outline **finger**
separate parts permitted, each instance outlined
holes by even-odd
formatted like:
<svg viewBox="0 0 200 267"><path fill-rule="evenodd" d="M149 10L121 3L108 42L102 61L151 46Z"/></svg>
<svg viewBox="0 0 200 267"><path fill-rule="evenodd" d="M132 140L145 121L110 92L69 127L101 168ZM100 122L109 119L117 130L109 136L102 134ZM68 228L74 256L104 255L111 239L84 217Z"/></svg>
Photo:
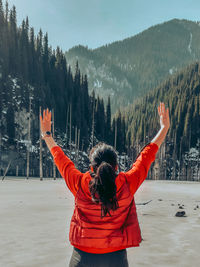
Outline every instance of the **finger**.
<svg viewBox="0 0 200 267"><path fill-rule="evenodd" d="M40 120L42 123L42 116L40 114Z"/></svg>
<svg viewBox="0 0 200 267"><path fill-rule="evenodd" d="M45 108L43 111L43 120L45 117Z"/></svg>
<svg viewBox="0 0 200 267"><path fill-rule="evenodd" d="M51 112L50 110L49 117L50 122L51 120Z"/></svg>
<svg viewBox="0 0 200 267"><path fill-rule="evenodd" d="M45 111L46 116L46 120L48 120L48 107Z"/></svg>
<svg viewBox="0 0 200 267"><path fill-rule="evenodd" d="M167 112L168 117L169 115L169 108L168 106L166 113Z"/></svg>
<svg viewBox="0 0 200 267"><path fill-rule="evenodd" d="M50 115L51 117L50 112L48 112L47 119L49 122L50 120Z"/></svg>
<svg viewBox="0 0 200 267"><path fill-rule="evenodd" d="M163 101L162 104L162 113L165 113L165 107Z"/></svg>

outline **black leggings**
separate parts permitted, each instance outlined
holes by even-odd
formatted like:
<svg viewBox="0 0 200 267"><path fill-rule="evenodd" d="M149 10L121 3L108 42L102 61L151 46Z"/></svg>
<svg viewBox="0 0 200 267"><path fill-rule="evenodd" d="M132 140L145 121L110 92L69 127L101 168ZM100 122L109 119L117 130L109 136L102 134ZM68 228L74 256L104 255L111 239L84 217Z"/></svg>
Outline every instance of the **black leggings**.
<svg viewBox="0 0 200 267"><path fill-rule="evenodd" d="M69 267L128 267L127 253L126 249L121 250L109 253L102 254L98 254L88 253L80 250L74 247L71 259L69 265Z"/></svg>

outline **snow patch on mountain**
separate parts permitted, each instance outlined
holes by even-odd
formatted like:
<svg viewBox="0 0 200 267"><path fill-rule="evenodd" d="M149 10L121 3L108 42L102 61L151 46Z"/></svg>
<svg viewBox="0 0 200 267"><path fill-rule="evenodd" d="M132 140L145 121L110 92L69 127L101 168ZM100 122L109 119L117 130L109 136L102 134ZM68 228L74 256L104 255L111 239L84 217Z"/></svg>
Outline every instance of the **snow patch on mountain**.
<svg viewBox="0 0 200 267"><path fill-rule="evenodd" d="M94 86L100 88L102 87L102 81L99 81L98 79L94 82Z"/></svg>
<svg viewBox="0 0 200 267"><path fill-rule="evenodd" d="M177 68L173 66L170 70L169 68L169 74L171 74L171 75L175 73L177 70Z"/></svg>

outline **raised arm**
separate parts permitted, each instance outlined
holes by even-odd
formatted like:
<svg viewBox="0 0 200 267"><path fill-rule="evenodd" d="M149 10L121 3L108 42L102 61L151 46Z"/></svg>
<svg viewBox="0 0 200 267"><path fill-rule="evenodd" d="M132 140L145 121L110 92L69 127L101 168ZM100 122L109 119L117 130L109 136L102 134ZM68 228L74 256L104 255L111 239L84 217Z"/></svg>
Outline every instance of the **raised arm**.
<svg viewBox="0 0 200 267"><path fill-rule="evenodd" d="M60 146L57 145L52 136L51 131L51 112L47 109L43 111L43 119L41 115L40 116L40 122L42 139L45 141L53 157L54 162L56 165L61 175L64 179L66 183L66 184L70 190L74 195L75 196L78 190L79 186L83 173L82 173L77 169L76 169L74 164L71 160L71 159L66 156Z"/></svg>
<svg viewBox="0 0 200 267"><path fill-rule="evenodd" d="M158 112L160 119L160 125L161 127L159 131L149 144L146 145L136 160L133 164L131 169L127 172L125 174L128 183L130 188L131 193L134 194L140 186L147 176L150 167L153 161L155 160L156 154L160 146L164 140L170 125L169 114L169 109L166 110L165 107L164 103L160 103L159 107L158 108Z"/></svg>

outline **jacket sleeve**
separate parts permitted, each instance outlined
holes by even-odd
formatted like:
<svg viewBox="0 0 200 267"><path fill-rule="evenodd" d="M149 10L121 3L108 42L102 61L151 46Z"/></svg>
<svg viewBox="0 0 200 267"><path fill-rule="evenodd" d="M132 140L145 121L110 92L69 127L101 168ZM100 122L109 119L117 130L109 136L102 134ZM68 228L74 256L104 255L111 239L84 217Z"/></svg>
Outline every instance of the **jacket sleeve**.
<svg viewBox="0 0 200 267"><path fill-rule="evenodd" d="M127 181L128 182L131 193L134 195L137 190L143 182L147 176L149 169L152 163L155 159L156 158L156 154L159 148L158 148L157 144L153 143L149 143L149 144L144 147L144 148L140 153L138 157L134 163L133 164L131 168L128 172L125 172L125 176Z"/></svg>
<svg viewBox="0 0 200 267"><path fill-rule="evenodd" d="M83 173L82 173L77 169L75 167L74 163L66 156L60 146L54 146L50 151L53 157L53 159L61 175L64 179L69 189L73 194L75 196L78 190Z"/></svg>

